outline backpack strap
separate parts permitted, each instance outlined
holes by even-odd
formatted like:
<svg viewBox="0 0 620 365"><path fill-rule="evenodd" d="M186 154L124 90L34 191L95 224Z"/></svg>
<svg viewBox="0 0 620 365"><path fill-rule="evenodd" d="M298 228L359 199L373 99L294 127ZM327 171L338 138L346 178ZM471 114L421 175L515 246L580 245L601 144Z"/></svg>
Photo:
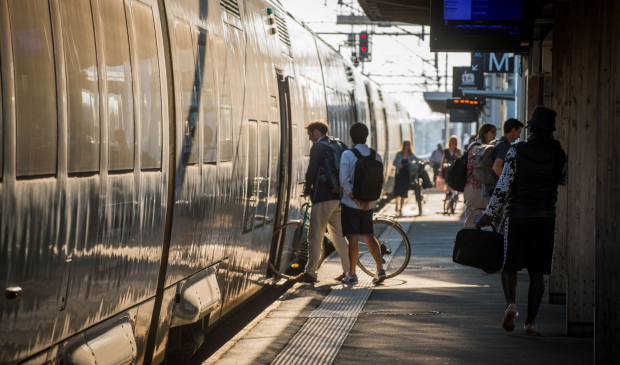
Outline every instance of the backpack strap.
<svg viewBox="0 0 620 365"><path fill-rule="evenodd" d="M364 157L359 150L354 147L350 148L352 149L348 149L355 155L358 160L363 159Z"/></svg>
<svg viewBox="0 0 620 365"><path fill-rule="evenodd" d="M367 156L371 158L371 160L375 160L376 158L376 151L374 149L370 149L370 154L371 155Z"/></svg>

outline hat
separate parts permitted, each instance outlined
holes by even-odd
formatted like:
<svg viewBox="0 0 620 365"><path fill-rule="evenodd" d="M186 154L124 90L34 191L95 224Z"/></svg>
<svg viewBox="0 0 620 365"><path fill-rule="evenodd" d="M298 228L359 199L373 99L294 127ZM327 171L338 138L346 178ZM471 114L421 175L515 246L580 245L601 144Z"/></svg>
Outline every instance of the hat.
<svg viewBox="0 0 620 365"><path fill-rule="evenodd" d="M555 120L557 113L553 110L549 108L541 106L536 106L533 111L530 118L527 122L528 125L534 126L541 129L552 131L556 131L555 124Z"/></svg>

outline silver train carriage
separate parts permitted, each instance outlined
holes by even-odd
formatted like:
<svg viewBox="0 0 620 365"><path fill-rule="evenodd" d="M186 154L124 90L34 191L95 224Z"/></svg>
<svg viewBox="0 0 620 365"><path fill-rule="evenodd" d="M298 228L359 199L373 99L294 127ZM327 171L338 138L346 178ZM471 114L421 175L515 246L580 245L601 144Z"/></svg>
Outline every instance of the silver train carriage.
<svg viewBox="0 0 620 365"><path fill-rule="evenodd" d="M271 238L273 227L301 216L301 187L311 145L303 126L314 118L327 120L333 134L350 144L348 129L352 123L365 123L371 130L370 144L385 158L386 196L391 188L394 173L390 163L404 138L413 140L413 122L402 106L381 91L380 86L362 75L328 45L295 20L276 2L259 0L0 0L0 278L6 289L0 300L0 363L159 364L178 345L178 331L192 327L192 347L200 346L202 332L231 314L265 286L268 279L267 257L275 254Z"/></svg>

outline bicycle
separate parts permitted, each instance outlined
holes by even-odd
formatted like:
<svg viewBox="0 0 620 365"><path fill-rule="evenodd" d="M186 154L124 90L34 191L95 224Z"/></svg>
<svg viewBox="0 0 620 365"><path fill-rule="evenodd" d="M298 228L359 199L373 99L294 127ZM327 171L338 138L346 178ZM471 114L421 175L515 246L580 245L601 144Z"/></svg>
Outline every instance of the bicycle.
<svg viewBox="0 0 620 365"><path fill-rule="evenodd" d="M457 204L459 197L459 192L452 189L448 184L448 190L446 191L446 195L444 201L444 209L443 214L455 214ZM449 163L443 163L443 171L449 171L451 164Z"/></svg>
<svg viewBox="0 0 620 365"><path fill-rule="evenodd" d="M429 163L425 161L417 161L411 163L410 167L411 179L411 187L414 193L418 207L418 215L422 215L423 209L423 205L426 199L424 192L423 181L421 183L420 180L423 180L421 173L425 167Z"/></svg>
<svg viewBox="0 0 620 365"><path fill-rule="evenodd" d="M373 227L374 233L380 245L383 265L387 279L392 278L404 271L410 260L411 248L409 240L406 233L403 228L393 216L373 214ZM370 253L365 239L359 239L359 248L358 267L372 278L376 272L376 264Z"/></svg>
<svg viewBox="0 0 620 365"><path fill-rule="evenodd" d="M285 246L283 241L292 236L292 244L288 252L282 252L281 255L275 254L273 259L268 260L269 267L274 274L282 278L291 279L303 271L309 259L309 244L307 240L307 232L309 227L310 212L312 205L307 202L302 205L304 212L301 220L292 220L275 229L272 234L272 239L278 241L278 253L281 246ZM277 261L278 256L283 257L287 257L287 262L284 268ZM321 256L323 256L323 248L321 248ZM278 265L280 268L276 268Z"/></svg>
<svg viewBox="0 0 620 365"><path fill-rule="evenodd" d="M281 266L277 261L278 254L269 260L269 267L274 274L282 278L291 279L304 270L309 256L309 245L305 234L308 230L311 206L308 202L301 206L304 210L303 218L299 220L293 220L275 229L272 236L278 243L278 247L285 246L282 240L291 237L293 241L288 251L282 253L281 257L286 257L287 263ZM409 263L411 250L408 238L401 225L391 216L385 216L374 214L373 219L373 224L375 236L380 243L382 258L387 278L391 278L401 273ZM376 265L369 252L366 242L361 239L358 265L362 271L371 276L375 275ZM323 250L320 255L323 256Z"/></svg>

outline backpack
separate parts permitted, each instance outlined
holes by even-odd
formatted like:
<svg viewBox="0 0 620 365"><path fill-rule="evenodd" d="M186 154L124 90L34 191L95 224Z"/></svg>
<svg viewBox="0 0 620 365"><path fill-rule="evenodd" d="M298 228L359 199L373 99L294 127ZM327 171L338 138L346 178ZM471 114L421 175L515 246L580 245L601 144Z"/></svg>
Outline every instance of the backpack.
<svg viewBox="0 0 620 365"><path fill-rule="evenodd" d="M487 145L481 145L474 150L474 154L472 160L472 175L474 180L482 184L491 184L499 180L497 174L493 171L493 167L495 160L494 156L495 154L495 144L489 144Z"/></svg>
<svg viewBox="0 0 620 365"><path fill-rule="evenodd" d="M319 167L318 183L327 183L329 190L333 193L340 193L339 170L342 153L347 149L347 146L337 138L328 137L328 138L318 142L328 147L326 150L322 165Z"/></svg>
<svg viewBox="0 0 620 365"><path fill-rule="evenodd" d="M355 148L351 148L350 151L356 156L357 160L355 167L353 187L352 192L354 197L358 200L365 202L377 201L380 198L383 186L384 172L384 164L376 159L376 153L372 148L369 156L363 156L360 151Z"/></svg>
<svg viewBox="0 0 620 365"><path fill-rule="evenodd" d="M457 158L451 166L448 172L448 178L447 182L450 188L459 192L463 192L469 176L467 172L468 153L467 151Z"/></svg>

